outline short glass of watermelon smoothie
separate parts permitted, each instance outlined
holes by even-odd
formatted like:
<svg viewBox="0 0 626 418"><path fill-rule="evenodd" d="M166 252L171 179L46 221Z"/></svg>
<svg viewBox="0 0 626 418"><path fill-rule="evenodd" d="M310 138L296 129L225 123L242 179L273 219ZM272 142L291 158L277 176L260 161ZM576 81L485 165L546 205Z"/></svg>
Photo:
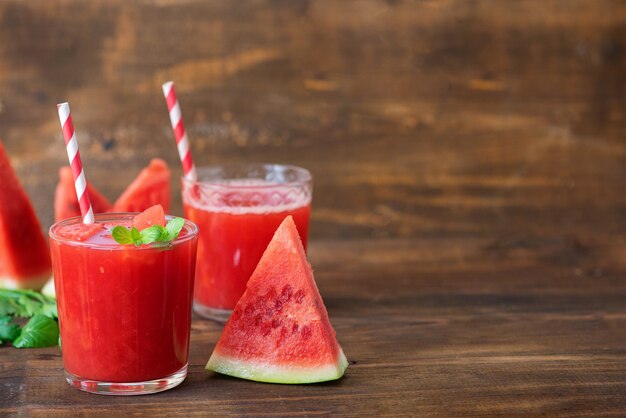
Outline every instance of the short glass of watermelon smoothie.
<svg viewBox="0 0 626 418"><path fill-rule="evenodd" d="M132 395L154 393L169 389L181 383L186 378L188 356L197 237L198 228L192 222L186 221L178 237L170 242L137 246L119 244L112 239L111 230L116 225L131 227L134 213L96 214L96 222L105 227L88 238L80 237L81 229L87 228L79 218L71 218L57 223L51 227L49 234L60 327L62 351L66 380L70 385L87 392L115 395Z"/></svg>
<svg viewBox="0 0 626 418"><path fill-rule="evenodd" d="M199 237L194 298L194 310L203 317L223 322L227 320L236 304L246 289L246 285L277 228L287 216L292 215L306 249L312 191L312 176L308 170L294 166L267 164L234 164L203 167L198 170L198 181L182 179L182 194L185 217L199 226Z"/></svg>

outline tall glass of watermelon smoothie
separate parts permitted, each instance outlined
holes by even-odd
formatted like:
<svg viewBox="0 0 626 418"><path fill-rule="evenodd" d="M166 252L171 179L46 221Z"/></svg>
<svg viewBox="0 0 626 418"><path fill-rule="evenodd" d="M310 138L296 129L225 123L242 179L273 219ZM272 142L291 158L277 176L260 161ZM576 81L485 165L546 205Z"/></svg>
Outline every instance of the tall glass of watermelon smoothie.
<svg viewBox="0 0 626 418"><path fill-rule="evenodd" d="M312 177L309 171L295 166L264 164L233 164L198 168L198 181L182 179L182 194L185 217L196 223L200 229L194 300L194 310L204 317L225 322L245 290L246 285L276 229L288 215L292 215L306 249L312 190Z"/></svg>
<svg viewBox="0 0 626 418"><path fill-rule="evenodd" d="M71 218L57 223L51 227L49 234L58 310L64 368L67 382L78 389L98 394L131 395L153 393L169 389L181 383L186 378L191 318L193 287L198 228L191 222L185 221L178 237L168 242L138 245L122 245L113 240L111 230L118 225L129 227L133 221L133 213L96 214L96 224L83 225L80 218Z"/></svg>

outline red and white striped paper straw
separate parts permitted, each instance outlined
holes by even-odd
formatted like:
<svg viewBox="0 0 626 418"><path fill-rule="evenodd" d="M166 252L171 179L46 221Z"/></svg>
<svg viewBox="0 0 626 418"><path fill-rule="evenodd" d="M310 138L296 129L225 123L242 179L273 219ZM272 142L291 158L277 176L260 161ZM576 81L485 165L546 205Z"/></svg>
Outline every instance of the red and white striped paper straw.
<svg viewBox="0 0 626 418"><path fill-rule="evenodd" d="M81 160L74 128L70 112L69 103L65 103L57 104L58 113L66 146L68 156L74 179L75 187L80 209L84 224L94 224L94 216L88 193L86 189L86 180Z"/></svg>
<svg viewBox="0 0 626 418"><path fill-rule="evenodd" d="M180 159L182 164L184 177L192 181L197 181L197 175L191 154L188 139L183 122L181 108L178 100L176 94L173 81L168 81L162 85L163 92L167 105L172 128L174 132Z"/></svg>

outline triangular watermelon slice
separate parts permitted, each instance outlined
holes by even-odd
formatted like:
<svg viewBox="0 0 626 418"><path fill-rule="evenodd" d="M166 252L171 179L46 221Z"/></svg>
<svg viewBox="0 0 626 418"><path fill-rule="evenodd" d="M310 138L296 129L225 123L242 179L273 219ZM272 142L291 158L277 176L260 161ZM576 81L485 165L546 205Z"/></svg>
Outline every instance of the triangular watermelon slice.
<svg viewBox="0 0 626 418"><path fill-rule="evenodd" d="M161 205L167 214L170 208L170 172L166 162L160 159L152 159L148 167L144 168L118 199L115 203L113 209L114 212L142 212L152 206L157 204Z"/></svg>
<svg viewBox="0 0 626 418"><path fill-rule="evenodd" d="M40 289L51 274L51 263L49 250L39 222L29 199L22 187L11 166L1 141L0 142L0 287L13 288L25 288Z"/></svg>
<svg viewBox="0 0 626 418"><path fill-rule="evenodd" d="M59 171L59 181L56 187L54 203L55 217L55 222L65 219L81 215L75 188L73 176L70 166L64 166ZM89 183L87 183L87 189L92 207L94 213L100 213L109 212L112 208L111 203Z"/></svg>
<svg viewBox="0 0 626 418"><path fill-rule="evenodd" d="M313 383L337 379L342 377L348 365L347 360L339 344L318 290L293 219L290 215L279 226L249 281L246 291L237 304L205 368L227 375L256 381L276 383Z"/></svg>

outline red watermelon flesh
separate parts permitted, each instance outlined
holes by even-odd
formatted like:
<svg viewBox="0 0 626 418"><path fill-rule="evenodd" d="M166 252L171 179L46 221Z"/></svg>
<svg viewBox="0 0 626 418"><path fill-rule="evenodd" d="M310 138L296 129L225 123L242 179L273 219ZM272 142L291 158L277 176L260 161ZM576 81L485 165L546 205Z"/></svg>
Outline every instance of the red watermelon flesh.
<svg viewBox="0 0 626 418"><path fill-rule="evenodd" d="M318 290L293 219L290 215L280 225L262 257L247 285L246 291L237 304L206 366L210 370L236 377L264 382L281 383L312 383L337 379L343 375L348 365L346 358L339 344Z"/></svg>
<svg viewBox="0 0 626 418"><path fill-rule="evenodd" d="M59 181L56 188L55 193L54 207L55 211L55 222L65 219L81 215L80 209L76 193L72 171L68 165L59 169ZM92 207L94 213L100 213L109 212L112 208L111 203L89 183L87 183L87 189Z"/></svg>
<svg viewBox="0 0 626 418"><path fill-rule="evenodd" d="M49 250L39 222L29 199L22 187L11 166L1 141L0 142L0 287L13 288L26 288L39 289L51 275L51 264Z"/></svg>
<svg viewBox="0 0 626 418"><path fill-rule="evenodd" d="M113 211L118 212L142 212L152 206L157 204L161 205L166 213L170 210L170 172L166 162L160 159L152 159L148 167L142 170L137 177L127 188L114 204Z"/></svg>
<svg viewBox="0 0 626 418"><path fill-rule="evenodd" d="M133 221L133 226L141 231L154 225L159 225L165 227L166 224L165 215L162 205L154 205L146 210L139 214L134 216Z"/></svg>
<svg viewBox="0 0 626 418"><path fill-rule="evenodd" d="M98 233L104 229L104 225L100 223L86 224L81 223L77 223L77 224L65 226L59 231L59 235L67 239L75 240L80 241L85 241L94 235Z"/></svg>

